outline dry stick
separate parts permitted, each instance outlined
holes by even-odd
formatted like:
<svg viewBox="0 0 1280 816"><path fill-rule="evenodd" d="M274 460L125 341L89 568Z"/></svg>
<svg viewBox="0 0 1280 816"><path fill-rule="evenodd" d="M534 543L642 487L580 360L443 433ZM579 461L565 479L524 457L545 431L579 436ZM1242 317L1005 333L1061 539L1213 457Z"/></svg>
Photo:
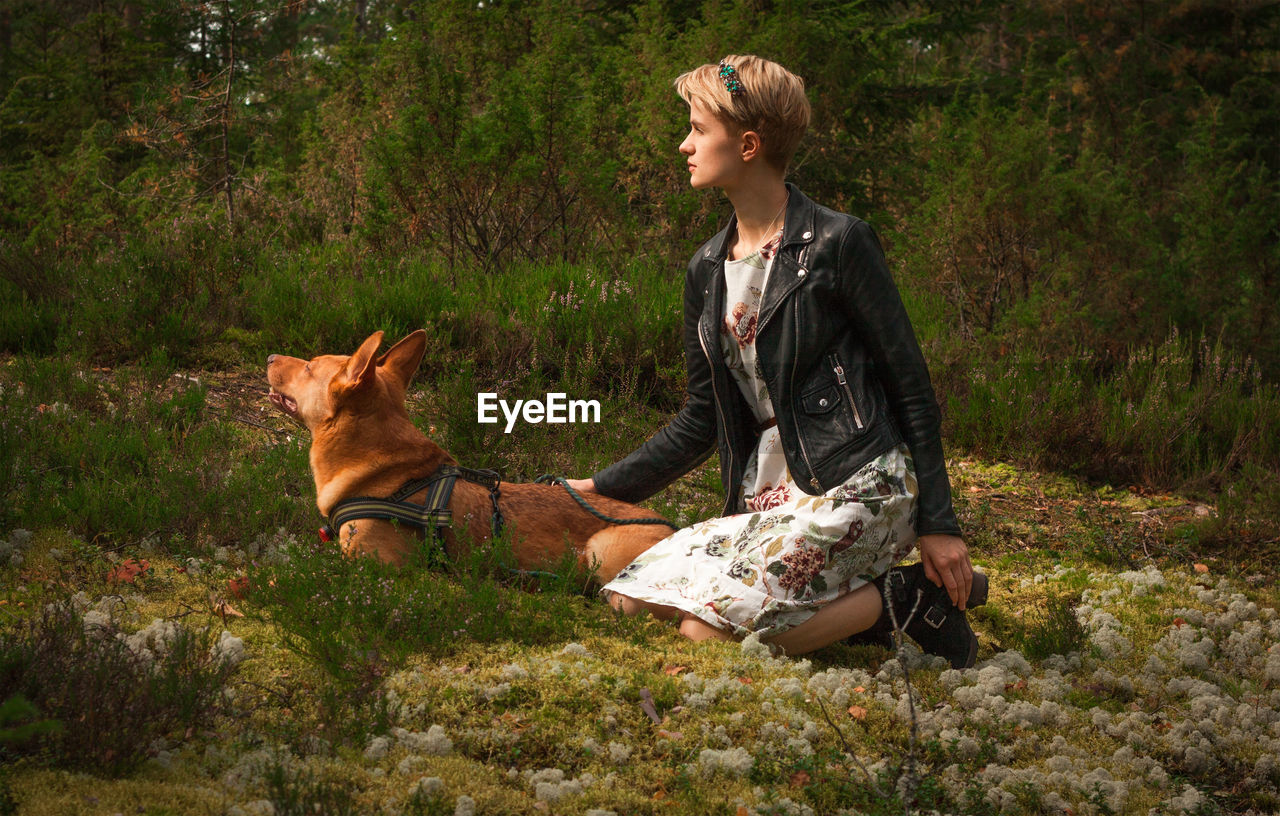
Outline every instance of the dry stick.
<svg viewBox="0 0 1280 816"><path fill-rule="evenodd" d="M865 775L874 793L881 798L887 798L887 794L880 788L874 777L846 740L842 731L831 717L826 709L821 697L815 695L815 698L824 717L839 739L846 754L852 758Z"/></svg>
<svg viewBox="0 0 1280 816"><path fill-rule="evenodd" d="M297 435L296 431L285 429L277 429L255 421L222 412L210 411L212 413L225 419L245 424L275 434L289 436Z"/></svg>
<svg viewBox="0 0 1280 816"><path fill-rule="evenodd" d="M909 676L909 672L903 651L902 630L914 617L923 598L923 592L917 588L917 598L906 620L900 626L897 620L894 606L889 596L889 588L887 580L882 591L885 606L889 612L892 625L897 659L902 669L907 690L911 726L909 734L909 746L905 769L906 788L902 793L905 813L910 816L912 803L917 785L915 752L918 736L918 723L914 703L914 695Z"/></svg>

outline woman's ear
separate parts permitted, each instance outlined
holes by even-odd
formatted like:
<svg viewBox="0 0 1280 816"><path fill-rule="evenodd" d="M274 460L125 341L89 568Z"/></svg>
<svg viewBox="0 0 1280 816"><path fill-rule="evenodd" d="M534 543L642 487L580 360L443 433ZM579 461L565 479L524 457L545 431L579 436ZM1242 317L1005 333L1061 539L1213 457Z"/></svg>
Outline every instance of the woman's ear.
<svg viewBox="0 0 1280 816"><path fill-rule="evenodd" d="M744 162L763 156L763 145L761 137L754 131L745 131L741 137L741 157Z"/></svg>

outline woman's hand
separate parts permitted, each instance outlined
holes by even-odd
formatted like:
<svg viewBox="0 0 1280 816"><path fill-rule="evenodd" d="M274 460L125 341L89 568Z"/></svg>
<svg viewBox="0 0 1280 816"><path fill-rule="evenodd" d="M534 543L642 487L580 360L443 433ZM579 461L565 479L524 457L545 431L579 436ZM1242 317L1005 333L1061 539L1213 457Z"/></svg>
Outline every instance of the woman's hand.
<svg viewBox="0 0 1280 816"><path fill-rule="evenodd" d="M565 481L568 486L580 493L596 493L593 479L589 478L587 479L566 479Z"/></svg>
<svg viewBox="0 0 1280 816"><path fill-rule="evenodd" d="M973 572L966 543L960 537L943 534L929 534L918 537L917 542L926 577L936 585L946 588L949 596L956 607L963 611L971 590Z"/></svg>

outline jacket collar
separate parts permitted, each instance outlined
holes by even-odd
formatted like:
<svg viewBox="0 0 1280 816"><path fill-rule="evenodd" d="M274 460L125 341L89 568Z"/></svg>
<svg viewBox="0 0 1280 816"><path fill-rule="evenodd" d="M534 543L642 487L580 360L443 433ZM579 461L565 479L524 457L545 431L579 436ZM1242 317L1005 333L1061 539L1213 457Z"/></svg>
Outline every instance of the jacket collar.
<svg viewBox="0 0 1280 816"><path fill-rule="evenodd" d="M787 181L788 200L784 222L782 247L808 244L813 240L816 205L793 184ZM737 214L732 214L727 226L710 241L705 254L719 263L726 260L730 246L736 235Z"/></svg>

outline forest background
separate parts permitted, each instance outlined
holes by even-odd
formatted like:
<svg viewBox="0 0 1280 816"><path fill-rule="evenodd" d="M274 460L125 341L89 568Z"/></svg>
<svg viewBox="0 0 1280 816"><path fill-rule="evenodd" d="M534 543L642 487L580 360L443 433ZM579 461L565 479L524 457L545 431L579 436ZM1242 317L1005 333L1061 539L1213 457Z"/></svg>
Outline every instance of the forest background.
<svg viewBox="0 0 1280 816"><path fill-rule="evenodd" d="M527 395L544 386L674 411L682 395L678 308L684 259L727 218L727 202L689 189L677 152L688 114L670 85L677 73L730 52L763 54L804 76L816 116L790 177L819 202L869 219L883 235L943 400L948 441L970 449L1106 481L1220 496L1223 539L1274 540L1280 499L1276 383L1280 376L1280 81L1280 6L1255 0L970 2L409 2L405 0L4 0L0 5L0 349L11 354L71 357L103 367L141 361L158 370L256 364L266 352L348 351L375 328L393 338L425 324L434 339L424 378L468 405L476 389ZM20 508L48 486L18 477L0 517L30 516ZM503 450L452 422L446 441L462 453ZM652 427L629 428L620 453Z"/></svg>

